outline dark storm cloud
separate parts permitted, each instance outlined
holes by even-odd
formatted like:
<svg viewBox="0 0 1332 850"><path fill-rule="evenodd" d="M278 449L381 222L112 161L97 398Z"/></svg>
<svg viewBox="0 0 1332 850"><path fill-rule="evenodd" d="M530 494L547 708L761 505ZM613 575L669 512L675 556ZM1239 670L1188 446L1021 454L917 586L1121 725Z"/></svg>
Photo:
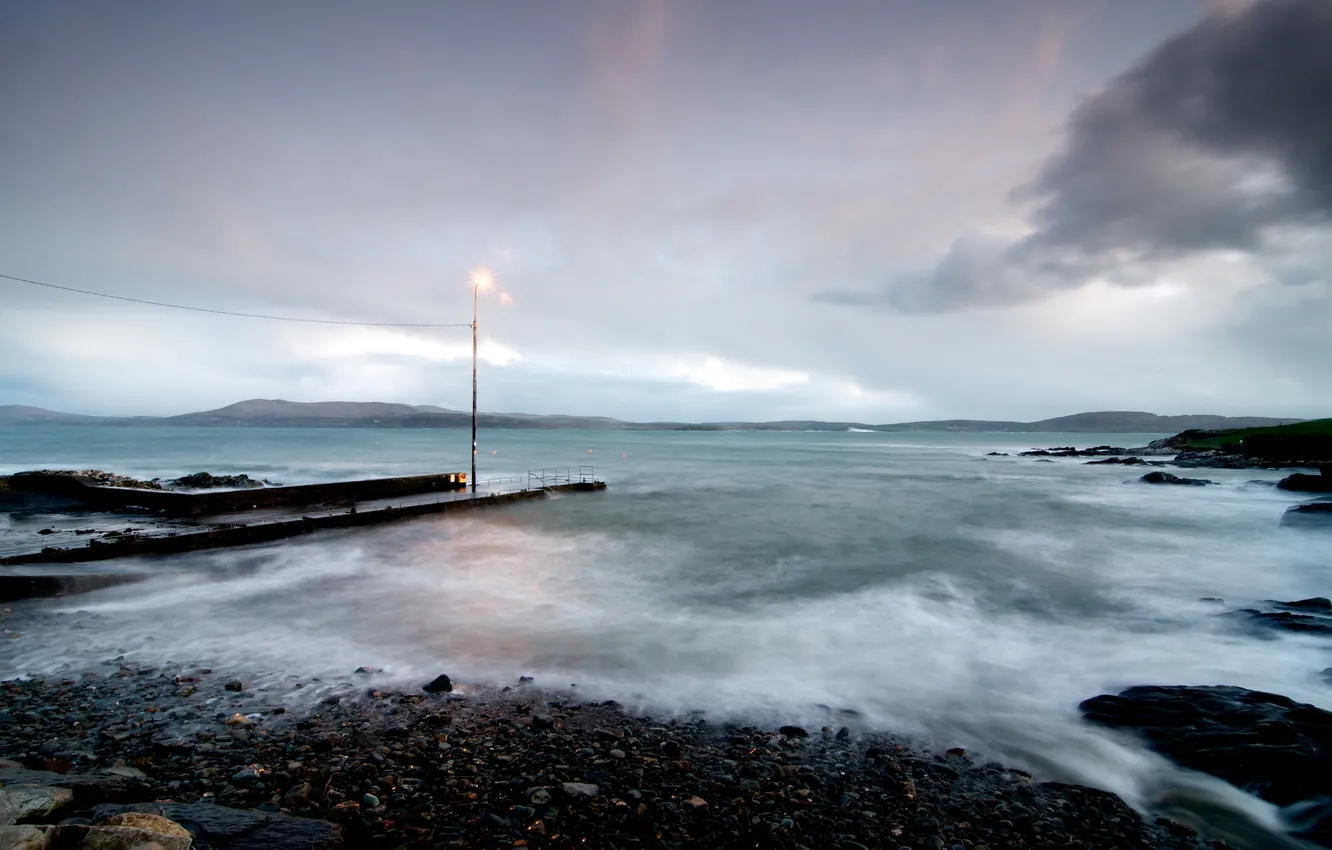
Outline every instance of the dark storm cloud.
<svg viewBox="0 0 1332 850"><path fill-rule="evenodd" d="M964 237L928 272L899 275L878 291L828 291L815 297L830 303L888 306L907 313L1026 301L1049 291L1079 286L1097 277L1126 286L1152 280L1151 264L1213 249L1262 252L1274 227L1323 223L1332 215L1332 4L1324 0L1269 0L1236 12L1219 12L1161 46L1106 88L1084 100L1071 117L1066 145L1013 200L1035 202L1031 234L1013 241Z"/></svg>

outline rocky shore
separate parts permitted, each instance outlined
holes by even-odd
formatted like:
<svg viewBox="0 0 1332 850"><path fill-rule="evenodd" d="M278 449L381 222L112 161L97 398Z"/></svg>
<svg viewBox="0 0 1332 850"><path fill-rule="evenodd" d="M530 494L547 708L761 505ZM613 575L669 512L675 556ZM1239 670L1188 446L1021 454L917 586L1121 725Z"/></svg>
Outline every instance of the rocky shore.
<svg viewBox="0 0 1332 850"><path fill-rule="evenodd" d="M157 815L188 830L198 850L312 850L316 848L697 847L995 850L1002 848L1226 848L1168 820L1145 820L1114 795L1088 788L1036 781L1026 773L976 761L960 749L934 755L904 741L856 732L854 713L844 713L838 726L819 729L718 727L703 720L669 721L626 714L617 704L584 702L526 681L502 690L459 694L445 676L412 693L378 690L375 671L362 671L364 688L322 697L302 710L242 681L206 669L146 667L117 658L98 671L60 679L0 682L0 801L28 800L20 818L37 825L0 831L29 837L27 847L86 846L66 842L125 829L127 812Z"/></svg>

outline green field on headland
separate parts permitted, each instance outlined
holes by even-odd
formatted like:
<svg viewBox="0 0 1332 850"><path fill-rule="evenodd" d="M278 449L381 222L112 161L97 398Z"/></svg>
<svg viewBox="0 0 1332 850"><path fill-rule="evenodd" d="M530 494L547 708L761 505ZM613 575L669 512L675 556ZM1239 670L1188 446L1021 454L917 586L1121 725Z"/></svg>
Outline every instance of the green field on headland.
<svg viewBox="0 0 1332 850"><path fill-rule="evenodd" d="M1239 448L1251 437L1287 439L1320 438L1332 439L1332 418L1327 418L1283 425L1210 431L1202 430L1187 430L1170 439L1170 444L1178 448L1203 449Z"/></svg>

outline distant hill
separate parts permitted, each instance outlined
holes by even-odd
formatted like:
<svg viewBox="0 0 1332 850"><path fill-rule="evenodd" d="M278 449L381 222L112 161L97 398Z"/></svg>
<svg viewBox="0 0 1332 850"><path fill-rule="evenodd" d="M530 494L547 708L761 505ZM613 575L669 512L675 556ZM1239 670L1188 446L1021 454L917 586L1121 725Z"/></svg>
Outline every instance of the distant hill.
<svg viewBox="0 0 1332 850"><path fill-rule="evenodd" d="M77 421L95 421L96 417L74 414L60 413L36 407L17 405L0 406L0 424L65 424Z"/></svg>
<svg viewBox="0 0 1332 850"><path fill-rule="evenodd" d="M1149 412L1087 412L1033 422L977 420L938 420L875 425L862 423L812 420L787 420L772 422L719 422L705 423L659 422L635 423L604 417L507 413L483 413L478 416L480 427L521 429L644 430L699 430L844 431L848 430L1043 433L1175 433L1183 431L1253 428L1296 423L1303 420L1262 417L1228 417L1212 415L1160 416ZM0 425L103 425L205 427L369 427L392 428L470 428L471 413L430 405L371 402L294 402L277 399L251 399L213 410L166 417L101 417L63 413L19 405L0 406Z"/></svg>
<svg viewBox="0 0 1332 850"><path fill-rule="evenodd" d="M166 424L187 425L287 424L294 421L308 422L377 420L419 415L424 410L408 404L375 402L294 402L277 399L251 399L213 410L163 418ZM442 408L430 408L428 412L446 411Z"/></svg>

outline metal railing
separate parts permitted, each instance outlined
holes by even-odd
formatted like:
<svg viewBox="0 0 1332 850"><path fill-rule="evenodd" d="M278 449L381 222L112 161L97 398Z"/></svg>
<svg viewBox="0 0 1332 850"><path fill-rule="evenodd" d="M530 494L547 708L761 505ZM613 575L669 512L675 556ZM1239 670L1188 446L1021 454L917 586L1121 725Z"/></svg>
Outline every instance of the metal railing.
<svg viewBox="0 0 1332 850"><path fill-rule="evenodd" d="M557 486L568 485L575 483L586 483L596 481L594 466L588 465L582 465L577 467L561 467L529 470L527 489L542 489L549 490Z"/></svg>

